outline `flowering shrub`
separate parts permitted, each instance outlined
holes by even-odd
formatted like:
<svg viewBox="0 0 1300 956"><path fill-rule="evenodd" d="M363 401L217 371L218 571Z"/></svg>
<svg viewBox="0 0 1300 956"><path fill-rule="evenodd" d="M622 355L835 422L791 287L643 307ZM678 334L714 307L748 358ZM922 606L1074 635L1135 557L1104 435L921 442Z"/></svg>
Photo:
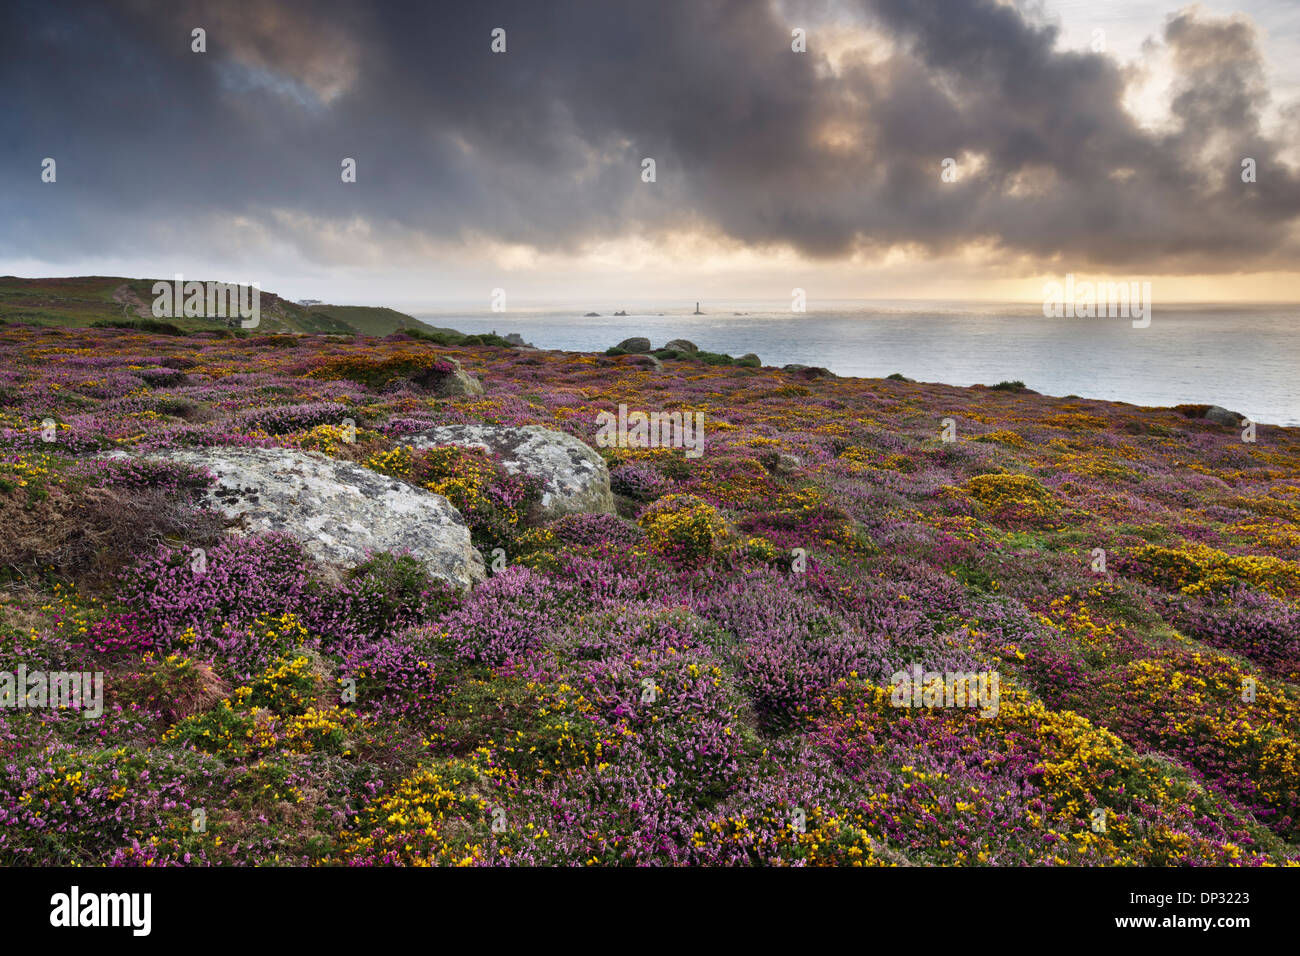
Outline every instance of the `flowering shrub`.
<svg viewBox="0 0 1300 956"><path fill-rule="evenodd" d="M630 462L611 469L610 484L614 492L642 502L652 501L666 493L672 486L672 482L651 466L635 462Z"/></svg>
<svg viewBox="0 0 1300 956"><path fill-rule="evenodd" d="M857 807L855 819L875 838L908 848L913 855L932 863L1030 863L1063 864L1103 860L1142 865L1246 862L1252 837L1246 821L1231 812L1219 814L1207 834L1199 831L1194 815L1206 812L1213 804L1191 781L1167 774L1155 761L1139 758L1117 736L1070 712L1054 712L1021 694L1003 694L997 717L987 721L964 709L891 707L887 688L860 688L846 682L828 700L828 716L817 721L814 736L854 779L883 782L881 760L892 764L891 754L907 754L896 785ZM925 741L925 755L916 754L914 741ZM1093 825L1100 810L1105 829Z"/></svg>
<svg viewBox="0 0 1300 956"><path fill-rule="evenodd" d="M559 777L579 768L604 766L626 746L627 729L601 722L592 703L579 687L565 683L505 674L489 679L472 679L461 682L446 698L427 741L433 751L453 755L473 755L491 776L522 782Z"/></svg>
<svg viewBox="0 0 1300 956"><path fill-rule="evenodd" d="M818 699L836 681L856 673L878 670L879 644L854 632L840 616L820 605L807 590L792 588L782 575L767 570L753 572L702 602L700 612L731 636L723 649L733 664L736 677L758 714L770 725L784 726L809 711Z"/></svg>
<svg viewBox="0 0 1300 956"><path fill-rule="evenodd" d="M347 579L320 596L315 612L307 611L307 617L314 630L342 642L354 635L361 638L376 639L437 616L454 603L454 595L448 586L431 578L423 564L411 555L382 553L373 556L348 572Z"/></svg>
<svg viewBox="0 0 1300 956"><path fill-rule="evenodd" d="M416 451L407 446L399 446L389 451L371 456L364 464L377 471L404 479L446 497L465 518L478 545L486 549L509 545L520 532L530 507L540 498L540 484L526 476L508 474L481 450L452 445Z"/></svg>
<svg viewBox="0 0 1300 956"><path fill-rule="evenodd" d="M151 653L146 653L141 662L143 669L135 673L118 675L113 692L119 700L128 701L146 711L155 712L164 722L171 723L195 713L201 713L224 696L225 686L209 667L179 654L170 654L160 658Z"/></svg>
<svg viewBox="0 0 1300 956"><path fill-rule="evenodd" d="M406 641L386 636L357 644L345 653L338 669L338 682L352 682L355 696L354 709L373 714L385 719L426 719L435 712L443 692L434 664L427 655Z"/></svg>
<svg viewBox="0 0 1300 956"><path fill-rule="evenodd" d="M1030 476L1017 474L987 474L973 477L967 481L964 487L971 497L989 510L995 521L1007 524L1033 524L1040 523L1054 515L1053 496L1038 480Z"/></svg>
<svg viewBox="0 0 1300 956"><path fill-rule="evenodd" d="M375 801L351 829L342 833L339 859L347 865L469 865L483 861L486 854L481 842L475 842L473 835L478 832L480 841L490 823L484 798L461 792L477 775L471 767L453 764L448 766L421 768L398 783L390 793Z"/></svg>
<svg viewBox="0 0 1300 956"><path fill-rule="evenodd" d="M351 446L359 452L382 442L382 436L377 432L365 429L336 424L320 424L307 431L291 436L288 441L292 446L310 451L317 451L333 457L344 457Z"/></svg>
<svg viewBox="0 0 1300 956"><path fill-rule="evenodd" d="M624 551L641 542L642 533L637 526L612 515L598 514L572 514L561 517L550 528L557 542L573 548L586 548L610 551Z"/></svg>
<svg viewBox="0 0 1300 956"><path fill-rule="evenodd" d="M1300 742L1294 730L1300 704L1284 692L1253 676L1229 658L1191 653L1169 659L1136 661L1114 672L1097 674L1089 689L1090 709L1125 734L1150 746L1175 753L1250 810L1258 820L1292 842L1300 827Z"/></svg>
<svg viewBox="0 0 1300 956"><path fill-rule="evenodd" d="M1285 560L1265 555L1233 555L1203 544L1196 544L1185 548L1173 549L1151 545L1138 548L1132 556L1144 578L1152 583L1169 588L1176 588L1189 595L1227 591L1239 583L1248 583L1277 596L1300 595L1300 562Z"/></svg>
<svg viewBox="0 0 1300 956"><path fill-rule="evenodd" d="M70 473L94 486L128 489L157 489L170 492L190 492L204 489L211 484L213 478L204 471L185 464L159 459L123 457L119 458L84 460L77 463Z"/></svg>
<svg viewBox="0 0 1300 956"><path fill-rule="evenodd" d="M512 567L477 587L461 605L430 626L431 635L449 641L459 657L494 664L500 664L520 658L540 648L553 628L559 624L571 594L544 577L525 568Z"/></svg>
<svg viewBox="0 0 1300 956"><path fill-rule="evenodd" d="M328 360L311 371L311 377L326 380L346 379L374 388L380 388L398 379L406 379L421 387L436 387L454 371L455 365L433 352L398 352L387 357L373 358L362 355L350 355Z"/></svg>
<svg viewBox="0 0 1300 956"><path fill-rule="evenodd" d="M272 435L280 435L330 424L337 425L344 419L354 414L348 406L335 402L312 402L295 405L278 405L252 409L239 413L237 420L241 428L259 431Z"/></svg>
<svg viewBox="0 0 1300 956"><path fill-rule="evenodd" d="M190 550L165 546L122 576L122 599L148 616L161 647L188 646L198 641L218 639L224 626L248 625L261 616L292 612L304 603L310 569L299 544L283 534L258 537L227 539L206 552L206 558L201 571L195 564Z"/></svg>
<svg viewBox="0 0 1300 956"><path fill-rule="evenodd" d="M1220 594L1207 595L1203 601L1188 604L1171 602L1170 615L1187 634L1212 646L1241 655L1257 663L1270 674L1294 684L1300 683L1300 607L1241 585Z"/></svg>
<svg viewBox="0 0 1300 956"><path fill-rule="evenodd" d="M724 519L714 507L693 496L674 494L658 500L641 514L637 523L645 530L651 547L675 562L690 564L705 561L712 555L721 538L728 530Z"/></svg>

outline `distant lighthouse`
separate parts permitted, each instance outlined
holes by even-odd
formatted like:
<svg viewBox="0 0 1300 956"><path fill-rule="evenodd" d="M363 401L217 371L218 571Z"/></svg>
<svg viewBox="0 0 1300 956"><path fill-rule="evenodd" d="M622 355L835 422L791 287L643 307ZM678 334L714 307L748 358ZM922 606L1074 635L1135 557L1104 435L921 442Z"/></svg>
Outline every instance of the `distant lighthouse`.
<svg viewBox="0 0 1300 956"><path fill-rule="evenodd" d="M697 315L701 315L703 314L700 309L698 300L696 306L695 312L693 314Z"/></svg>

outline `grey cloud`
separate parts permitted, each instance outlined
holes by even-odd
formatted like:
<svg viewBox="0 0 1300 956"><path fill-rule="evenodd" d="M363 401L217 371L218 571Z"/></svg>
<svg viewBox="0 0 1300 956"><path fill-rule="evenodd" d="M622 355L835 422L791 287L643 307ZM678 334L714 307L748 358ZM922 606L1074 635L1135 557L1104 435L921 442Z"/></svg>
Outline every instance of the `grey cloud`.
<svg viewBox="0 0 1300 956"><path fill-rule="evenodd" d="M451 240L473 234L563 253L595 240L702 224L752 246L790 244L812 257L834 257L903 243L942 253L979 239L1015 256L1070 266L1191 272L1298 266L1292 235L1300 207L1300 181L1277 161L1296 144L1269 140L1259 121L1270 92L1250 24L1185 12L1171 15L1163 34L1177 72L1170 130L1144 130L1122 109L1126 73L1108 57L1054 50L1055 34L995 0L891 0L775 6L743 0L420 3L267 2L20 3L0 14L0 253L54 259L204 240L186 229L214 214L246 217L311 255L317 246L285 223L363 219L376 231ZM869 25L894 41L885 59L847 61L837 75L824 61L813 26L807 55L790 53L790 28L801 23ZM984 156L984 168L948 185L938 178L943 157ZM361 173L355 187L339 183L339 159L355 156ZM1259 161L1259 183L1242 185L1237 164L1244 155ZM37 181L44 155L60 162L56 189ZM209 53L191 54L188 34L195 25L208 30ZM649 187L638 178L643 155L656 158L659 182ZM489 53L489 32L507 28L509 53ZM847 130L848 142L828 143L831 128ZM1048 185L1028 193L1015 187L1026 179Z"/></svg>

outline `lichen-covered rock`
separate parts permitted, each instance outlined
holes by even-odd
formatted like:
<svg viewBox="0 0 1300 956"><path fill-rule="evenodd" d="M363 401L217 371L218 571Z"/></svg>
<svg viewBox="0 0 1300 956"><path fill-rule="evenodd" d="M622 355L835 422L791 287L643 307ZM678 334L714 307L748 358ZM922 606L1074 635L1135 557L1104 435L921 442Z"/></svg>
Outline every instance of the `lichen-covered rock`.
<svg viewBox="0 0 1300 956"><path fill-rule="evenodd" d="M782 475L790 475L796 472L800 468L802 463L800 458L792 454L782 452L778 454L774 460L772 470L776 473Z"/></svg>
<svg viewBox="0 0 1300 956"><path fill-rule="evenodd" d="M698 346L694 343L688 340L682 339L674 339L665 344L664 349L679 352L698 352Z"/></svg>
<svg viewBox="0 0 1300 956"><path fill-rule="evenodd" d="M466 588L485 576L483 558L471 544L469 530L461 514L443 497L351 463L335 460L318 453L279 448L214 447L160 451L146 457L165 459L208 470L216 480L201 503L231 521L231 532L247 534L279 531L296 537L312 557L331 569L347 568L363 562L372 551L407 551L424 562L432 575L457 588Z"/></svg>
<svg viewBox="0 0 1300 956"><path fill-rule="evenodd" d="M401 439L418 449L449 445L481 448L499 456L507 472L533 476L542 482L541 518L547 520L569 513L614 513L614 506L606 464L594 449L570 435L535 425L518 427L487 425L440 425Z"/></svg>
<svg viewBox="0 0 1300 956"><path fill-rule="evenodd" d="M630 337L617 344L615 348L628 353L645 353L651 351L651 344L649 339L645 337Z"/></svg>

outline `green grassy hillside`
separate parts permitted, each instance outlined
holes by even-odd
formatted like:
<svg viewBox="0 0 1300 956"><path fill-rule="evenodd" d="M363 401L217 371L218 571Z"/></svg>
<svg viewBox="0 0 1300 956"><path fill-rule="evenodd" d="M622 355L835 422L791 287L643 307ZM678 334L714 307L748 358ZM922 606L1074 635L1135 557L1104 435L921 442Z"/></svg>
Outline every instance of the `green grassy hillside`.
<svg viewBox="0 0 1300 956"><path fill-rule="evenodd" d="M225 320L189 317L154 319L151 312L154 280L98 276L30 279L8 276L0 278L0 321L47 326L76 327L131 323L153 331L168 331L149 323L161 321L182 332L208 330L226 325ZM409 315L388 308L355 306L321 305L305 307L264 290L260 294L260 333L325 333L382 336L404 329L428 328Z"/></svg>

